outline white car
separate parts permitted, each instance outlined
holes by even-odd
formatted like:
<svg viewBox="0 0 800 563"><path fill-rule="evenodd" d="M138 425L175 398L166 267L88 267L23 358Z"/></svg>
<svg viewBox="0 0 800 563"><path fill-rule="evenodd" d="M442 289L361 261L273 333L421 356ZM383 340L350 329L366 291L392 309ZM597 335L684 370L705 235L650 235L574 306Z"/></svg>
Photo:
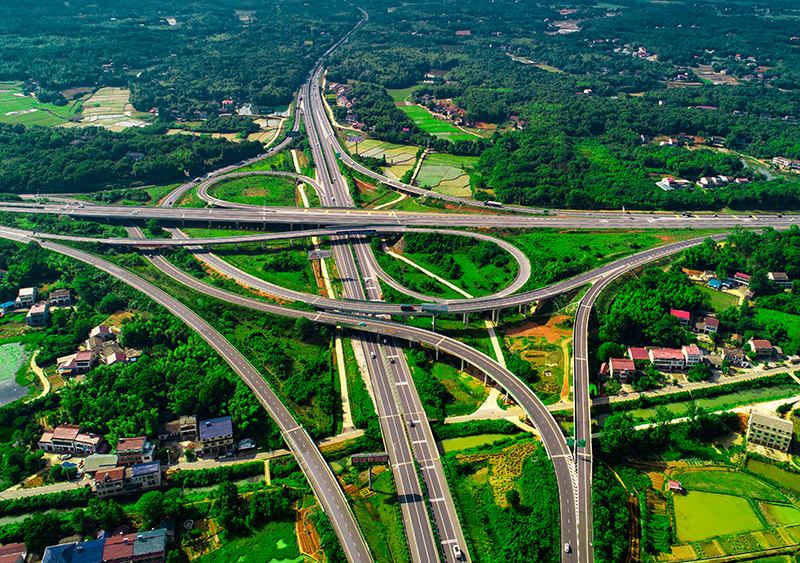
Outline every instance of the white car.
<svg viewBox="0 0 800 563"><path fill-rule="evenodd" d="M564 546L564 550L566 553L570 553L571 552L571 548L569 544L570 543L565 543Z"/></svg>
<svg viewBox="0 0 800 563"><path fill-rule="evenodd" d="M64 453L66 454L62 454L60 457L61 460L67 460L72 458L72 455L68 453Z"/></svg>
<svg viewBox="0 0 800 563"><path fill-rule="evenodd" d="M372 359L376 359L376 354L373 352L371 355Z"/></svg>
<svg viewBox="0 0 800 563"><path fill-rule="evenodd" d="M453 553L456 560L461 561L462 557L462 553L458 545L453 545Z"/></svg>

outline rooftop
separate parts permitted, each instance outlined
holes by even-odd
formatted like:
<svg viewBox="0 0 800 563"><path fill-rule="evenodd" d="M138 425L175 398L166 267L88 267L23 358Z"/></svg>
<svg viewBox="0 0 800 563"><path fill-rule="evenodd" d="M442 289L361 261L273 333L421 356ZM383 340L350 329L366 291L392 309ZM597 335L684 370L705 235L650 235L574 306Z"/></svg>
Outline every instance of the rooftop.
<svg viewBox="0 0 800 563"><path fill-rule="evenodd" d="M56 297L71 296L71 290L69 289L57 289L50 292L50 296L51 298Z"/></svg>
<svg viewBox="0 0 800 563"><path fill-rule="evenodd" d="M109 469L113 468L117 465L118 457L112 454L94 454L84 458L84 470L88 473L93 473L102 469Z"/></svg>
<svg viewBox="0 0 800 563"><path fill-rule="evenodd" d="M131 438L120 438L117 445L117 450L120 454L122 452L135 451L142 451L145 445L146 439L145 437L133 437Z"/></svg>
<svg viewBox="0 0 800 563"><path fill-rule="evenodd" d="M160 462L158 461L134 465L130 468L132 476L138 476L145 475L153 473L160 471Z"/></svg>
<svg viewBox="0 0 800 563"><path fill-rule="evenodd" d="M788 275L784 272L770 272L768 275L769 278L776 281L788 281Z"/></svg>
<svg viewBox="0 0 800 563"><path fill-rule="evenodd" d="M48 309L48 305L46 303L42 302L43 303L38 303L32 306L29 311L29 315L36 314L41 314L45 313Z"/></svg>
<svg viewBox="0 0 800 563"><path fill-rule="evenodd" d="M0 556L20 554L24 554L28 552L25 544L21 542L17 543L9 544L0 546Z"/></svg>
<svg viewBox="0 0 800 563"><path fill-rule="evenodd" d="M124 467L116 467L109 469L104 469L97 472L95 476L95 482L102 482L108 480L122 480L124 476Z"/></svg>
<svg viewBox="0 0 800 563"><path fill-rule="evenodd" d="M63 544L47 547L42 558L42 563L72 563L72 556L76 543L69 543L67 544Z"/></svg>
<svg viewBox="0 0 800 563"><path fill-rule="evenodd" d="M679 318L689 320L690 318L690 313L687 311L672 309L671 308L670 314Z"/></svg>
<svg viewBox="0 0 800 563"><path fill-rule="evenodd" d="M133 554L135 559L146 555L162 553L165 551L167 540L167 533L166 529L157 529L151 531L141 532L137 534L133 545Z"/></svg>
<svg viewBox="0 0 800 563"><path fill-rule="evenodd" d="M98 540L94 540L77 544L73 553L72 563L101 563L103 559L104 546L107 540L105 539Z"/></svg>
<svg viewBox="0 0 800 563"><path fill-rule="evenodd" d="M201 440L208 440L231 435L233 434L232 425L232 420L230 416L227 416L199 422L199 432Z"/></svg>
<svg viewBox="0 0 800 563"><path fill-rule="evenodd" d="M791 421L769 415L764 414L754 410L751 413L751 422L780 432L789 433L793 433L793 424Z"/></svg>
<svg viewBox="0 0 800 563"><path fill-rule="evenodd" d="M647 348L629 348L628 353L632 360L636 361L645 360L649 360L649 354Z"/></svg>
<svg viewBox="0 0 800 563"><path fill-rule="evenodd" d="M703 354L702 353L699 347L695 344L691 344L683 347L682 350L688 355L695 355L699 356Z"/></svg>
<svg viewBox="0 0 800 563"><path fill-rule="evenodd" d="M94 357L94 355L92 351L78 351L75 357L75 361L91 361Z"/></svg>
<svg viewBox="0 0 800 563"><path fill-rule="evenodd" d="M711 317L706 317L704 321L704 323L708 326L717 327L718 329L719 325L719 321L717 318Z"/></svg>
<svg viewBox="0 0 800 563"><path fill-rule="evenodd" d="M59 440L74 440L80 432L80 427L72 425L64 425L56 427L54 430L52 438Z"/></svg>
<svg viewBox="0 0 800 563"><path fill-rule="evenodd" d="M770 341L761 339L751 339L750 342L754 349L771 349L772 347Z"/></svg>
<svg viewBox="0 0 800 563"><path fill-rule="evenodd" d="M611 358L609 361L612 370L621 370L634 371L635 369L634 361L629 359Z"/></svg>
<svg viewBox="0 0 800 563"><path fill-rule="evenodd" d="M683 360L684 358L682 350L666 348L662 349L651 349L650 354L653 359L660 359L664 360L671 359L678 359Z"/></svg>
<svg viewBox="0 0 800 563"><path fill-rule="evenodd" d="M107 539L104 546L103 555L103 561L128 560L132 559L133 553L133 546L135 534L129 534L124 536L117 536Z"/></svg>
<svg viewBox="0 0 800 563"><path fill-rule="evenodd" d="M749 280L751 277L751 275L746 274L739 272L737 272L734 277L735 278L737 278Z"/></svg>
<svg viewBox="0 0 800 563"><path fill-rule="evenodd" d="M36 288L32 287L27 287L29 288L20 288L18 296L20 297L27 296L31 296L31 298L34 294L35 296Z"/></svg>

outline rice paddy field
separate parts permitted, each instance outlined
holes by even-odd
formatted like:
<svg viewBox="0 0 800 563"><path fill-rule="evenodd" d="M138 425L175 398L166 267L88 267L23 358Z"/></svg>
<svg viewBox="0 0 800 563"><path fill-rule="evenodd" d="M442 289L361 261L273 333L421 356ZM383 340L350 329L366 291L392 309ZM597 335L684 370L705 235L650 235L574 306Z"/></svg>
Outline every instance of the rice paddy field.
<svg viewBox="0 0 800 563"><path fill-rule="evenodd" d="M24 93L21 82L0 82L0 123L11 123L29 126L37 125L48 126L63 124L80 113L82 105L82 100L71 101L65 106L56 106L52 104L39 102L33 97Z"/></svg>
<svg viewBox="0 0 800 563"><path fill-rule="evenodd" d="M218 549L206 554L195 560L198 563L221 563L258 561L265 563L302 563L305 559L299 551L294 522L270 522L263 528L249 537L236 539L225 543Z"/></svg>
<svg viewBox="0 0 800 563"><path fill-rule="evenodd" d="M113 131L120 131L130 127L145 127L148 123L137 117L147 115L137 112L129 102L130 92L127 88L106 87L99 90L83 103L82 125L101 126Z"/></svg>
<svg viewBox="0 0 800 563"><path fill-rule="evenodd" d="M477 163L478 157L460 156L438 153L434 153L425 156L416 178L416 185L430 188L437 192L458 197L471 197L470 179L467 171Z"/></svg>
<svg viewBox="0 0 800 563"><path fill-rule="evenodd" d="M696 491L692 490L685 494L673 497L676 527L676 535L679 541L684 542L701 541L712 537L760 530L764 527L749 502L745 499L737 496Z"/></svg>
<svg viewBox="0 0 800 563"><path fill-rule="evenodd" d="M439 138L445 138L452 141L467 140L475 140L477 137L466 132L460 129L448 121L434 117L427 109L420 106L399 106L399 108L409 116L417 126L426 131Z"/></svg>
<svg viewBox="0 0 800 563"><path fill-rule="evenodd" d="M414 146L407 146L394 144L373 139L366 139L358 144L358 155L380 159L385 157L388 165L382 169L388 177L398 180L409 170L413 168L415 164L416 155L418 148ZM351 154L356 154L356 147L355 143L345 142L346 147Z"/></svg>
<svg viewBox="0 0 800 563"><path fill-rule="evenodd" d="M10 343L0 346L0 406L7 404L26 396L28 392L27 388L18 384L16 380L17 371L24 365L29 356L25 351L22 343Z"/></svg>

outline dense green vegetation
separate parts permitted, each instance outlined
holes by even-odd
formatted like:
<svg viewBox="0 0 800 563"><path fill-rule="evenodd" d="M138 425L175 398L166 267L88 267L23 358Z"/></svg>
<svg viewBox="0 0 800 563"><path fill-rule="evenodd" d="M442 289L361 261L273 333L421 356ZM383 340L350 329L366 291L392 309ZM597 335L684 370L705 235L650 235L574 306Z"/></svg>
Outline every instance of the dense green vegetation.
<svg viewBox="0 0 800 563"><path fill-rule="evenodd" d="M453 489L459 516L464 524L472 560L485 563L497 563L511 561L533 561L549 563L559 561L562 547L559 543L559 513L557 488L552 465L542 447L538 447L522 463L522 475L514 479L515 483L505 495L505 506L499 504L486 478L486 468L492 465L488 459L477 461L460 461L453 452L443 457L450 485ZM503 443L496 446L486 446L479 449L481 453L499 453L509 443ZM507 479L509 475L497 475L499 481Z"/></svg>
<svg viewBox="0 0 800 563"><path fill-rule="evenodd" d="M287 104L316 58L357 21L357 10L343 2L324 2L309 10L302 0L285 0L277 7L252 2L204 1L173 7L166 13L162 4L151 0L97 4L81 3L68 5L48 0L22 12L11 5L0 6L0 47L4 54L0 67L0 79L30 80L28 87L33 90L37 81L43 97L66 103L62 92L71 87L128 86L132 88L132 103L138 110L147 111L156 106L163 117L173 110L189 115L198 110L216 113L225 99L241 100L267 106Z"/></svg>
<svg viewBox="0 0 800 563"><path fill-rule="evenodd" d="M594 471L592 493L594 539L594 558L600 563L613 563L624 560L628 549L628 537L630 526L627 493L609 468L598 463L593 466Z"/></svg>
<svg viewBox="0 0 800 563"><path fill-rule="evenodd" d="M62 128L54 129L35 127L27 130L24 126L0 124L0 191L16 193L54 193L95 191L109 187L114 188L160 183L184 179L186 174L197 175L259 154L264 150L259 142L236 143L209 137L192 137L184 135L165 135L166 127L160 126L126 131L117 133L99 128ZM144 154L141 160L125 157L130 152Z"/></svg>

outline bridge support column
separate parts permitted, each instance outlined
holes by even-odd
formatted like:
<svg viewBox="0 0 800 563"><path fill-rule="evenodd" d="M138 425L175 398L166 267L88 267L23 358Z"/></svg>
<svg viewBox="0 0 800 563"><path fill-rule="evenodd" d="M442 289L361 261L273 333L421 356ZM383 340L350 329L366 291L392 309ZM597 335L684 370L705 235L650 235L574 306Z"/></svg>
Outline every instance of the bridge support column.
<svg viewBox="0 0 800 563"><path fill-rule="evenodd" d="M509 393L507 389L505 392L504 398L504 402L505 401L507 402L509 397Z"/></svg>
<svg viewBox="0 0 800 563"><path fill-rule="evenodd" d="M213 221L209 220L209 230L212 226L212 222Z"/></svg>
<svg viewBox="0 0 800 563"><path fill-rule="evenodd" d="M440 349L436 348L436 361L440 360L439 359L439 350Z"/></svg>
<svg viewBox="0 0 800 563"><path fill-rule="evenodd" d="M436 316L435 314L433 315L432 328L433 332L437 331L436 330Z"/></svg>
<svg viewBox="0 0 800 563"><path fill-rule="evenodd" d="M461 367L460 371L464 372L464 362L465 362L463 358L461 358Z"/></svg>
<svg viewBox="0 0 800 563"><path fill-rule="evenodd" d="M518 308L518 312L519 314L523 314L524 310L524 306L522 303Z"/></svg>
<svg viewBox="0 0 800 563"><path fill-rule="evenodd" d="M483 373L484 376L483 381L484 385L488 384L487 383L487 378L488 376L486 372Z"/></svg>
<svg viewBox="0 0 800 563"><path fill-rule="evenodd" d="M235 249L235 251L238 251L238 243L234 243Z"/></svg>
<svg viewBox="0 0 800 563"><path fill-rule="evenodd" d="M239 221L236 221L236 228L239 229L240 225Z"/></svg>
<svg viewBox="0 0 800 563"><path fill-rule="evenodd" d="M184 226L185 224L185 219L182 218L181 221L181 226Z"/></svg>
<svg viewBox="0 0 800 563"><path fill-rule="evenodd" d="M463 316L463 321L465 328L469 328L470 316L470 314L468 313L464 313Z"/></svg>
<svg viewBox="0 0 800 563"><path fill-rule="evenodd" d="M492 321L496 324L498 324L500 315L499 316L500 311L499 309L497 310L493 310L492 313Z"/></svg>

